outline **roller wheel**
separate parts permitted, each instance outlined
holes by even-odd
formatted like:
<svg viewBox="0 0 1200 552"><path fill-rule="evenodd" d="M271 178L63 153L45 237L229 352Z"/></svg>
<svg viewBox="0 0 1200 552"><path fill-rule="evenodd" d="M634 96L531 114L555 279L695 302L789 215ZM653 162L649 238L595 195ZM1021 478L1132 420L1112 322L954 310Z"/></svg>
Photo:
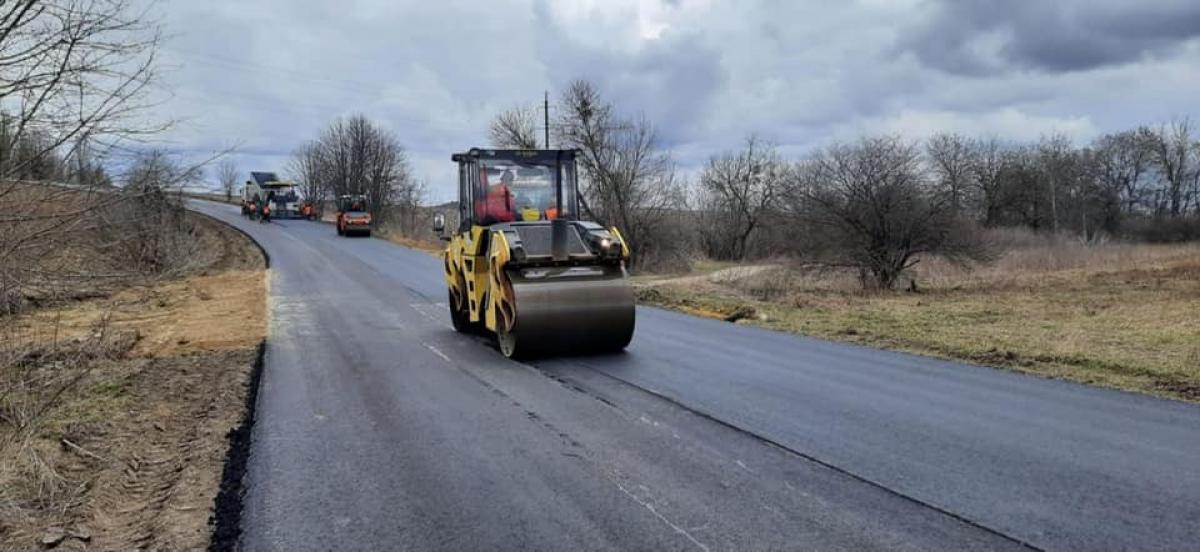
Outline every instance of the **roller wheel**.
<svg viewBox="0 0 1200 552"><path fill-rule="evenodd" d="M472 333L474 330L473 325L470 321L470 317L469 313L465 308L461 308L457 305L452 291L448 290L448 301L452 325L457 332L462 333Z"/></svg>

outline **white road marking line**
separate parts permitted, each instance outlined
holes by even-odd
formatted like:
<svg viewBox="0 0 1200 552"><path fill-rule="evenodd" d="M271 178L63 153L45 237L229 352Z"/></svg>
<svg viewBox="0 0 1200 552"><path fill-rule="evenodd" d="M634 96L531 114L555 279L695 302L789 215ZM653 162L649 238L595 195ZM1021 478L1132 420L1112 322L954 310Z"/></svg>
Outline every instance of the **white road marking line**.
<svg viewBox="0 0 1200 552"><path fill-rule="evenodd" d="M424 346L438 356L444 360L449 363L454 363L448 356L438 349L432 345L425 343L423 343Z"/></svg>
<svg viewBox="0 0 1200 552"><path fill-rule="evenodd" d="M709 552L709 548L692 536L690 532L677 525L656 510L652 504L644 501L624 487L620 482L613 480L613 482L619 490L628 496L635 502L645 508L655 516L662 522L667 525L675 531L685 537L704 552Z"/></svg>
<svg viewBox="0 0 1200 552"><path fill-rule="evenodd" d="M423 317L431 321L436 322L448 328L453 328L452 324L446 321L442 313L448 308L447 303L414 303L409 305ZM432 313L427 310L431 308L437 313Z"/></svg>
<svg viewBox="0 0 1200 552"><path fill-rule="evenodd" d="M743 461L739 459L740 460L736 460L736 464L743 469L748 472L752 474L756 473L748 467Z"/></svg>

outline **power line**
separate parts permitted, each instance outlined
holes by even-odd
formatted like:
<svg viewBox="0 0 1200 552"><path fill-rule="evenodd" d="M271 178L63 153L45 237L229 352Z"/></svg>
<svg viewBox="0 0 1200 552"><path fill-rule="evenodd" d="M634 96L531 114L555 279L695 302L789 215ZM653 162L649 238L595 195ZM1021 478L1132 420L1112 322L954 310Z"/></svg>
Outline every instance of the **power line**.
<svg viewBox="0 0 1200 552"><path fill-rule="evenodd" d="M243 60L237 60L207 53L198 52L171 47L167 49L195 61L218 66L228 67L248 73L255 76L261 76L264 71L288 76L292 80L306 81L365 96L376 98L382 98L380 91L384 89L384 84L324 76L288 68L279 67ZM289 99L287 108L274 98L252 97L233 91L224 91L221 95L236 96L256 104L261 108L278 113L292 113L297 112L290 106L301 106L308 110L320 110L326 113L344 111L345 106L331 107L326 105L308 104L301 104ZM560 106L549 103L547 91L543 100L540 104L528 104L522 107L532 110L545 110L547 119L550 111L557 111ZM429 120L402 116L401 121L423 123Z"/></svg>
<svg viewBox="0 0 1200 552"><path fill-rule="evenodd" d="M327 118L349 110L347 105L339 105L321 104L291 100L282 100L264 96L247 94L238 90L218 91L201 91L184 88L176 96L202 102L224 101L231 100L261 111L268 111L279 114L290 115L313 115ZM430 119L413 116L389 115L385 118L390 121L396 121L421 125L428 123Z"/></svg>
<svg viewBox="0 0 1200 552"><path fill-rule="evenodd" d="M376 95L389 83L373 83L352 79L330 77L283 67L271 66L251 61L237 60L216 55L174 48L167 49L191 58L202 63L231 67L242 70L251 74L258 75L263 71L269 71L293 76L298 79L321 83L345 90L366 95ZM545 107L541 102L521 106L533 110L541 110ZM548 103L548 91L544 100L550 111L558 111L559 105Z"/></svg>
<svg viewBox="0 0 1200 552"><path fill-rule="evenodd" d="M263 71L269 71L284 74L288 74L304 80L317 81L343 87L347 84L360 87L364 90L376 90L381 87L381 83L372 83L344 78L335 78L324 75L302 71L291 68L272 66L250 61L228 58L222 56L168 47L167 49L196 61L242 69L257 74Z"/></svg>

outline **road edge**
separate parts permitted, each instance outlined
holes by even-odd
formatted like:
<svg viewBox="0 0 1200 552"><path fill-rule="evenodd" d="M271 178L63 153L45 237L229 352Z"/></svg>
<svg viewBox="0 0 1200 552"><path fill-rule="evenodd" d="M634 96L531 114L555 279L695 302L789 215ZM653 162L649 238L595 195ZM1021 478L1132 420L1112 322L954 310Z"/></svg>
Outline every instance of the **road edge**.
<svg viewBox="0 0 1200 552"><path fill-rule="evenodd" d="M218 491L214 501L208 524L211 529L208 550L213 552L237 550L241 535L241 520L244 503L245 490L244 481L249 458L253 427L255 422L257 401L268 341L264 338L257 346L255 357L248 379L244 413L240 422L225 435L228 443ZM188 212L205 217L237 232L253 243L263 257L265 269L271 269L271 257L262 245L244 230L219 218L185 206Z"/></svg>
<svg viewBox="0 0 1200 552"><path fill-rule="evenodd" d="M245 399L245 409L241 422L227 433L228 447L218 492L214 500L213 510L209 522L211 530L208 550L212 552L236 550L241 536L241 515L243 510L245 491L244 480L249 458L253 427L255 420L257 399L267 344L265 338L258 346L247 384L247 393Z"/></svg>

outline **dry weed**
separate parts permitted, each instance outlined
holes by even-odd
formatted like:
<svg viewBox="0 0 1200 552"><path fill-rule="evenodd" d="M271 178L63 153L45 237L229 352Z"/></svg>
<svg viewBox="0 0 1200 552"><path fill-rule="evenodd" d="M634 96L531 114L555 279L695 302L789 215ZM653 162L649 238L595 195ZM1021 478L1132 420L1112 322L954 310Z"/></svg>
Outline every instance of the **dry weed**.
<svg viewBox="0 0 1200 552"><path fill-rule="evenodd" d="M862 291L854 270L779 262L754 270L720 267L707 274L639 281L639 300L703 316L742 319L782 330L1000 366L1024 371L1190 400L1200 400L1200 252L1200 244L1151 245L1110 242L1087 243L1016 233L1017 246L992 265L971 270L936 259L923 259L912 275L917 291ZM734 316L751 308L756 316Z"/></svg>
<svg viewBox="0 0 1200 552"><path fill-rule="evenodd" d="M25 327L10 318L0 320L4 339L0 351L0 480L8 483L0 487L0 516L18 515L26 509L47 510L65 510L77 502L83 490L81 484L62 475L39 436L59 406L66 402L99 363L120 356L133 345L133 337L112 332L105 315L92 326L86 336L60 339L57 325Z"/></svg>
<svg viewBox="0 0 1200 552"><path fill-rule="evenodd" d="M995 239L1004 245L1005 253L992 264L969 267L956 265L935 257L921 259L912 276L926 286L938 288L973 287L979 288L1012 286L1049 275L1074 276L1080 273L1119 272L1132 270L1166 268L1179 263L1186 263L1200 257L1200 243L1166 244L1148 244L1104 241L1088 242L1062 237L1040 235L1021 229L992 230Z"/></svg>

